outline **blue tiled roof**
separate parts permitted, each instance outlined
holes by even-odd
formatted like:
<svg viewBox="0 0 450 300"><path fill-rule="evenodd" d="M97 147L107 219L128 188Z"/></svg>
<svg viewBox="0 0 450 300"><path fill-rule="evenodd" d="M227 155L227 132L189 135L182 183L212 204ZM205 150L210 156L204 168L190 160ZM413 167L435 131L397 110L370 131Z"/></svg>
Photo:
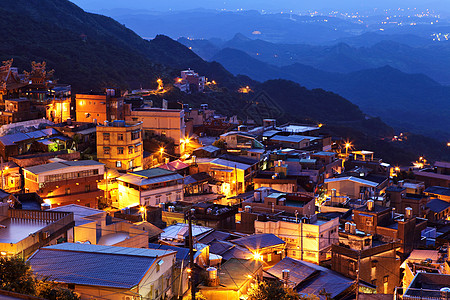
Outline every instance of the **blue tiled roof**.
<svg viewBox="0 0 450 300"><path fill-rule="evenodd" d="M439 199L433 199L428 203L425 206L435 213L439 213L449 208L450 207L450 203L447 202Z"/></svg>
<svg viewBox="0 0 450 300"><path fill-rule="evenodd" d="M46 247L39 250L28 260L35 273L39 276L48 277L52 280L59 282L87 285L130 289L138 284L151 266L158 258L150 254L156 250L116 247L109 247L93 245L75 244L66 243L54 246ZM141 253L137 250L143 250ZM169 251L166 253L173 253Z"/></svg>

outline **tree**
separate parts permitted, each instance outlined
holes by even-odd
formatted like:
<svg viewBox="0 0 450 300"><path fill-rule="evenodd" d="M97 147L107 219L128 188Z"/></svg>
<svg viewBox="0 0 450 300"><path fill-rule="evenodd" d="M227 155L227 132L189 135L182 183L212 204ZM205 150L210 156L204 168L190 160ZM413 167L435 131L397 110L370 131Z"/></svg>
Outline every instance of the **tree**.
<svg viewBox="0 0 450 300"><path fill-rule="evenodd" d="M35 295L35 283L32 271L29 265L22 259L14 257L0 257L0 289L18 293L24 294Z"/></svg>
<svg viewBox="0 0 450 300"><path fill-rule="evenodd" d="M304 298L300 298L300 295L291 288L285 288L280 281L261 281L251 285L251 286L247 293L249 299L254 300L295 300L306 299Z"/></svg>
<svg viewBox="0 0 450 300"><path fill-rule="evenodd" d="M79 300L79 296L71 290L63 288L53 282L45 280L37 280L34 276L31 267L23 259L15 257L0 257L0 289L17 293L41 297L42 298L52 300Z"/></svg>
<svg viewBox="0 0 450 300"><path fill-rule="evenodd" d="M50 281L45 280L41 281L36 281L36 295L42 298L52 300L79 300L79 295L72 290L63 288L57 285L57 283Z"/></svg>
<svg viewBox="0 0 450 300"><path fill-rule="evenodd" d="M226 149L226 144L224 140L222 139L221 139L214 141L214 143L212 145L218 148L222 149Z"/></svg>

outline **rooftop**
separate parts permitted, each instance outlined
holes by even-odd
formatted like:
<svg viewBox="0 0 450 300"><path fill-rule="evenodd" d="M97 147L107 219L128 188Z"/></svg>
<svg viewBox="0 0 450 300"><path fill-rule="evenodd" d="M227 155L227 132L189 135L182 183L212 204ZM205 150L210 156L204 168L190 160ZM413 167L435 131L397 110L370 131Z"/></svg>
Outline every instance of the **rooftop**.
<svg viewBox="0 0 450 300"><path fill-rule="evenodd" d="M250 280L252 275L262 268L262 264L260 261L239 259L232 258L225 262L222 266L218 272L219 280L220 284L226 288L231 289L240 289L246 282Z"/></svg>
<svg viewBox="0 0 450 300"><path fill-rule="evenodd" d="M424 190L425 193L429 193L433 194L446 196L450 196L450 188L446 187L436 186L431 186L433 187L429 187Z"/></svg>
<svg viewBox="0 0 450 300"><path fill-rule="evenodd" d="M183 176L179 175L179 174L168 171L170 173L166 175L154 176L149 178L143 177L142 177L136 174L137 172L135 172L123 175L117 178L117 180L138 186L143 186L157 183L166 182L170 181L183 179ZM138 172L143 172L144 171L140 171ZM147 171L149 170L144 170Z"/></svg>
<svg viewBox="0 0 450 300"><path fill-rule="evenodd" d="M286 136L280 135L276 135L269 139L274 141L289 142L298 143L304 140L315 140L320 138L308 136L294 135Z"/></svg>
<svg viewBox="0 0 450 300"><path fill-rule="evenodd" d="M285 242L273 234L254 234L249 236L240 238L238 239L232 240L232 243L245 247L250 250L253 251L259 250L264 248L277 246L286 244L285 243Z"/></svg>
<svg viewBox="0 0 450 300"><path fill-rule="evenodd" d="M129 289L137 285L142 279L157 258L175 252L168 250L160 250L136 248L117 247L68 243L64 243L42 248L32 255L28 261L36 274L43 277L48 277L56 282L60 282L89 285L94 286L103 286Z"/></svg>
<svg viewBox="0 0 450 300"><path fill-rule="evenodd" d="M56 170L61 170L67 168L73 167L88 166L104 166L104 164L93 160L81 160L77 161L68 161L51 163L40 165L24 168L24 170L26 170L31 173L36 174L40 174L50 172L52 172Z"/></svg>
<svg viewBox="0 0 450 300"><path fill-rule="evenodd" d="M0 243L17 243L30 235L35 233L41 230L47 226L47 221L18 219L14 218L10 218L0 221L0 238Z"/></svg>
<svg viewBox="0 0 450 300"><path fill-rule="evenodd" d="M284 125L279 128L283 131L298 133L302 133L314 130L317 130L321 128L317 126L306 125L288 124L289 125Z"/></svg>
<svg viewBox="0 0 450 300"><path fill-rule="evenodd" d="M371 181L356 177L352 176L348 176L346 177L339 177L335 178L325 179L325 183L329 183L343 181L353 181L353 182L369 186L374 187L376 187L380 184L377 182Z"/></svg>
<svg viewBox="0 0 450 300"><path fill-rule="evenodd" d="M180 223L169 226L167 227L166 227L161 235L161 239L164 240L175 240L183 238L188 235L188 224ZM192 225L192 232L193 236L197 236L213 231L214 229L207 227L195 225Z"/></svg>
<svg viewBox="0 0 450 300"><path fill-rule="evenodd" d="M296 286L308 278L315 273L320 272L314 268L305 265L302 261L290 258L291 257L285 257L285 258L269 269L266 272L282 280L284 275L282 274L283 270L289 270L290 275L289 280L293 282Z"/></svg>
<svg viewBox="0 0 450 300"><path fill-rule="evenodd" d="M82 224L88 223L93 221L91 220L87 220L86 218L91 216L95 216L101 214L105 216L106 216L106 212L105 212L101 210L90 208L88 207L75 204L70 204L68 205L62 206L55 208L49 210L49 211L66 212L72 212L74 215L75 226L84 225Z"/></svg>
<svg viewBox="0 0 450 300"><path fill-rule="evenodd" d="M431 211L435 213L439 213L446 210L446 209L450 208L450 203L447 202L439 199L433 199L425 205L427 206L426 207L430 209Z"/></svg>
<svg viewBox="0 0 450 300"><path fill-rule="evenodd" d="M140 171L131 172L128 174L136 175L147 178L148 179L163 176L175 174L173 171L161 168L153 168L149 169Z"/></svg>

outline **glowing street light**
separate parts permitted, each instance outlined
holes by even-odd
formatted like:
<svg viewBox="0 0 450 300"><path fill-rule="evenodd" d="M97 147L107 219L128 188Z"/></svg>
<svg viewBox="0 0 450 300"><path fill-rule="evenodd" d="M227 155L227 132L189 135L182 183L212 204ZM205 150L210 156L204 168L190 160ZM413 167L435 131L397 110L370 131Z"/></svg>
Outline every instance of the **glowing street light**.
<svg viewBox="0 0 450 300"><path fill-rule="evenodd" d="M159 150L159 151L162 156L164 152L164 148L162 146Z"/></svg>
<svg viewBox="0 0 450 300"><path fill-rule="evenodd" d="M348 149L353 147L353 146L348 140L345 144L346 154L347 157L348 155Z"/></svg>
<svg viewBox="0 0 450 300"><path fill-rule="evenodd" d="M253 254L253 259L257 261L262 261L263 257L260 253L256 252L254 253Z"/></svg>

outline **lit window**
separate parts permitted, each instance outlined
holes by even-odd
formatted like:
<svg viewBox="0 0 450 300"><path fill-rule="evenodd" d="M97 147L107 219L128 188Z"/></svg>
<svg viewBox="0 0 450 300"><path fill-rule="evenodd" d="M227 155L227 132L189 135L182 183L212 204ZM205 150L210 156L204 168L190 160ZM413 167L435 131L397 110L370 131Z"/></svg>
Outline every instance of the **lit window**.
<svg viewBox="0 0 450 300"><path fill-rule="evenodd" d="M117 168L121 168L122 166L122 165L121 161L116 161L116 166Z"/></svg>

